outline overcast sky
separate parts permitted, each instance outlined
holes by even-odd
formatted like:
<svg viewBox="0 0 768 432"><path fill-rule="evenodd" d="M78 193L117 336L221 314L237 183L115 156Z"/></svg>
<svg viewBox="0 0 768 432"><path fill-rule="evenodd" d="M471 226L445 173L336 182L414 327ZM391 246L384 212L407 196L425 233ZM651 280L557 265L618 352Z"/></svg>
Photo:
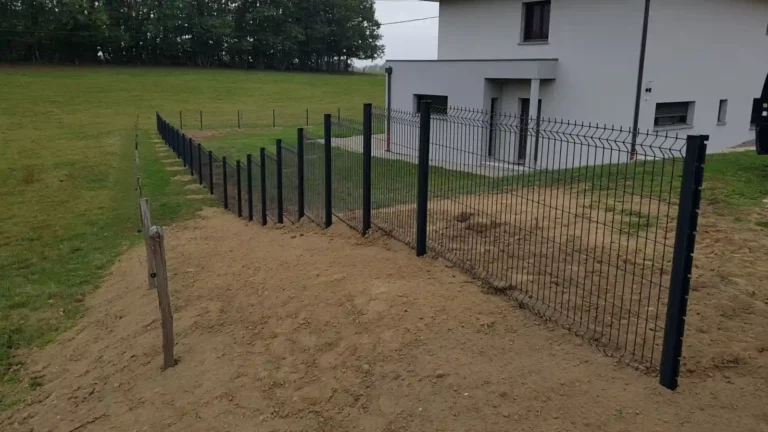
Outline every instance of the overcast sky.
<svg viewBox="0 0 768 432"><path fill-rule="evenodd" d="M385 47L384 59L436 59L437 53L438 18L429 20L381 26L382 41ZM439 6L437 2L408 0L377 0L375 4L377 18L382 24L413 19L432 17L439 15ZM368 61L358 64L367 64L372 63Z"/></svg>

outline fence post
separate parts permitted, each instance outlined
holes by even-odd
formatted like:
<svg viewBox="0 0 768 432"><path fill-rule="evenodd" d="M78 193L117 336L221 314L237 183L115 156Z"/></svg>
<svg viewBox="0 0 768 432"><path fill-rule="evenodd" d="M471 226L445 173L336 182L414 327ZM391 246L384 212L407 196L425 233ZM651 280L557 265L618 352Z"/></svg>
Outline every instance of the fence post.
<svg viewBox="0 0 768 432"><path fill-rule="evenodd" d="M309 111L307 107L306 112L306 119L305 126L309 127Z"/></svg>
<svg viewBox="0 0 768 432"><path fill-rule="evenodd" d="M392 79L392 75L393 69L390 65L385 69L386 77L386 151L389 152L390 150L390 142L391 110Z"/></svg>
<svg viewBox="0 0 768 432"><path fill-rule="evenodd" d="M238 129L242 128L241 127L241 117L240 110L238 110L237 113L237 121Z"/></svg>
<svg viewBox="0 0 768 432"><path fill-rule="evenodd" d="M430 139L431 101L422 101L420 107L419 141L418 154L417 214L416 227L416 255L421 256L425 255L427 250L427 219L428 215L427 210L428 203L429 149Z"/></svg>
<svg viewBox="0 0 768 432"><path fill-rule="evenodd" d="M238 158L236 161L236 178L237 184L236 182L237 204L237 213L238 217L242 217L242 199L241 176L241 162Z"/></svg>
<svg viewBox="0 0 768 432"><path fill-rule="evenodd" d="M253 222L253 196L252 173L252 156L249 152L247 155L246 162L247 187L248 201L248 220Z"/></svg>
<svg viewBox="0 0 768 432"><path fill-rule="evenodd" d="M169 293L164 242L164 233L161 227L154 226L150 228L148 239L150 255L147 261L152 262L151 267L154 267L153 279L155 280L154 287L157 291L161 316L162 338L163 364L162 371L175 366L174 350L175 340L174 342L173 319L171 301Z"/></svg>
<svg viewBox="0 0 768 432"><path fill-rule="evenodd" d="M283 212L284 208L283 203L283 187L282 152L282 140L277 138L276 143L276 167L277 175L276 173L277 196L277 222L283 224Z"/></svg>
<svg viewBox="0 0 768 432"><path fill-rule="evenodd" d="M214 188L213 167L213 153L209 149L208 154L208 164L209 190L209 194L212 195L214 194Z"/></svg>
<svg viewBox="0 0 768 432"><path fill-rule="evenodd" d="M223 185L222 183L223 191L223 203L225 209L229 209L228 198L228 193L227 170L227 160L226 156L222 156L222 175Z"/></svg>
<svg viewBox="0 0 768 432"><path fill-rule="evenodd" d="M340 121L341 117L341 111L339 106L337 109L337 121Z"/></svg>
<svg viewBox="0 0 768 432"><path fill-rule="evenodd" d="M297 181L298 185L297 190L298 195L297 198L297 221L304 217L305 213L305 177L304 154L304 128L297 128Z"/></svg>
<svg viewBox="0 0 768 432"><path fill-rule="evenodd" d="M272 110L273 127L273 128L276 127L275 113L275 109Z"/></svg>
<svg viewBox="0 0 768 432"><path fill-rule="evenodd" d="M267 223L267 210L266 187L266 159L265 148L261 147L260 150L260 189L261 219L261 223L264 227Z"/></svg>
<svg viewBox="0 0 768 432"><path fill-rule="evenodd" d="M332 135L332 114L325 114L324 119L324 200L325 209L324 216L324 227L329 228L332 224L332 162L331 157Z"/></svg>
<svg viewBox="0 0 768 432"><path fill-rule="evenodd" d="M371 167L372 145L372 104L368 103L364 104L363 115L363 189L362 194L363 198L362 209L362 235L367 234L371 226Z"/></svg>
<svg viewBox="0 0 768 432"><path fill-rule="evenodd" d="M707 143L709 136L688 136L682 174L675 242L672 265L664 336L660 366L660 385L674 391L678 385L684 330L690 286L697 227Z"/></svg>
<svg viewBox="0 0 768 432"><path fill-rule="evenodd" d="M203 184L202 160L202 153L201 144L197 142L197 157L199 185Z"/></svg>
<svg viewBox="0 0 768 432"><path fill-rule="evenodd" d="M180 110L179 113L179 117L180 125L179 130L183 130L183 123L182 110Z"/></svg>

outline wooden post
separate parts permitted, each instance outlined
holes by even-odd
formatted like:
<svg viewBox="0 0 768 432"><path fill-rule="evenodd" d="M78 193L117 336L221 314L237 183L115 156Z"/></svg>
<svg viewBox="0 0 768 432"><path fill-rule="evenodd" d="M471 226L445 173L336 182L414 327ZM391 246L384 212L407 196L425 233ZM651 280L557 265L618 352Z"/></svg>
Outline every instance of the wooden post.
<svg viewBox="0 0 768 432"><path fill-rule="evenodd" d="M170 297L168 287L164 241L164 233L161 227L151 226L148 237L149 241L150 256L148 261L152 263L155 270L152 274L157 291L159 302L159 307L161 316L162 336L163 363L162 370L175 366L174 347L173 317Z"/></svg>
<svg viewBox="0 0 768 432"><path fill-rule="evenodd" d="M155 288L155 282L151 276L155 271L151 258L149 238L149 231L152 226L149 199L147 198L141 198L139 202L140 206L141 227L144 239L145 247L148 259L148 273L147 273L149 289Z"/></svg>

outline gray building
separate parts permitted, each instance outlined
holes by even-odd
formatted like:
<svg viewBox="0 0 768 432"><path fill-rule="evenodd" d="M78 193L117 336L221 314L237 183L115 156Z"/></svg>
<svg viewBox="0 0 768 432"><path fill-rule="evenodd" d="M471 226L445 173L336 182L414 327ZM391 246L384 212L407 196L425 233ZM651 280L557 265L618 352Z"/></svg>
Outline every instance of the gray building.
<svg viewBox="0 0 768 432"><path fill-rule="evenodd" d="M388 60L386 65L391 67L391 108L416 112L418 101L427 98L436 104L467 107L511 115L563 119L627 127L633 126L645 5L644 0L558 0L536 1L504 0L440 0L440 17L437 60ZM754 125L760 108L757 102L768 67L768 0L651 0L646 52L638 114L639 130L673 134L705 134L710 136L710 150L717 151L754 138ZM519 162L521 157L513 134L509 140L489 145L482 152L508 162ZM532 100L539 100L538 111L533 107Z"/></svg>

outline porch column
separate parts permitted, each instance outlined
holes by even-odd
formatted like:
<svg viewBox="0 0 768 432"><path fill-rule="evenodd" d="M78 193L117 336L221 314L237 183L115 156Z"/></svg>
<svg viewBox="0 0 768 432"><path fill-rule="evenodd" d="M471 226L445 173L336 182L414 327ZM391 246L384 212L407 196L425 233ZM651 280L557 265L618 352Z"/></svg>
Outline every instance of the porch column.
<svg viewBox="0 0 768 432"><path fill-rule="evenodd" d="M538 106L540 86L540 79L531 79L530 93L529 116L532 118L536 118L538 115Z"/></svg>
<svg viewBox="0 0 768 432"><path fill-rule="evenodd" d="M533 121L529 121L529 137L530 135L530 127L532 126L534 130L533 136L533 140L528 139L529 147L532 143L534 148L529 148L526 154L528 160L527 163L532 163L535 167L538 163L539 149L539 138L540 134L539 127L539 101L540 79L531 79L529 110L529 118Z"/></svg>

